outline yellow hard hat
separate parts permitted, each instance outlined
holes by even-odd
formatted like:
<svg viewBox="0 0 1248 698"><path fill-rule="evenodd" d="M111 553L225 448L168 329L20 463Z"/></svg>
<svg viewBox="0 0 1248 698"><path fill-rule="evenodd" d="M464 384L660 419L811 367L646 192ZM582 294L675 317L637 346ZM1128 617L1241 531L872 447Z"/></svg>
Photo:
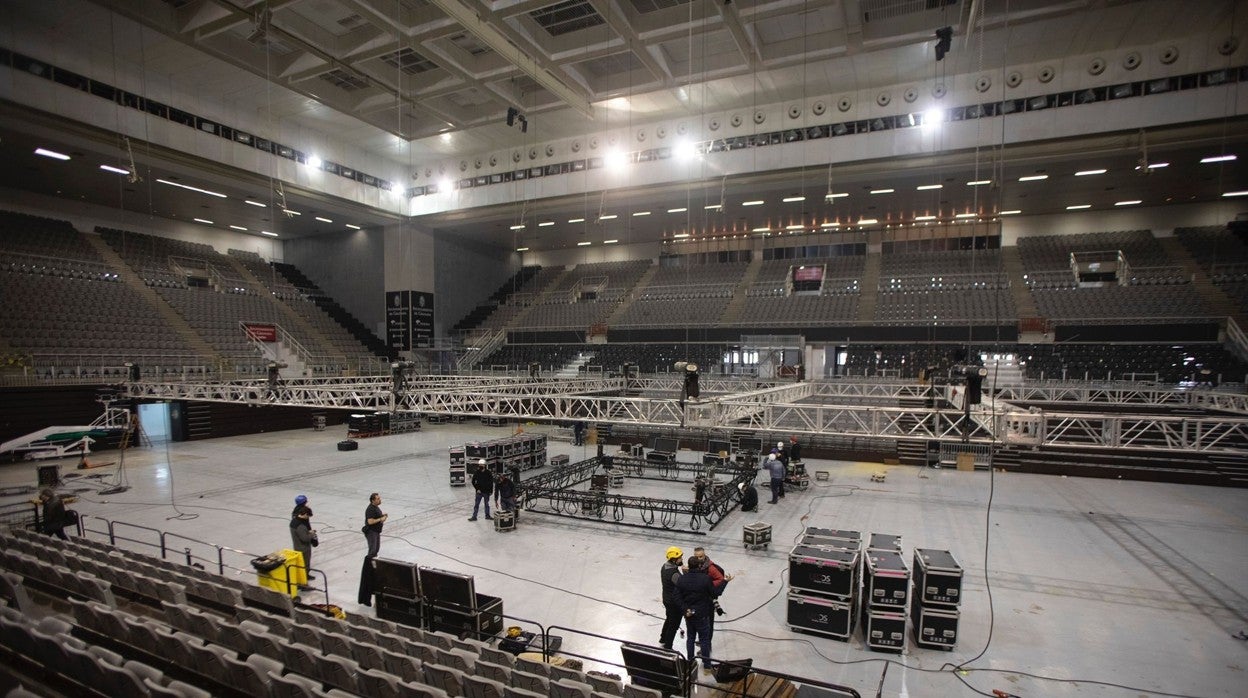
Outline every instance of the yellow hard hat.
<svg viewBox="0 0 1248 698"><path fill-rule="evenodd" d="M683 551L679 548L674 546L668 548L666 552L666 557L668 560L675 559L683 557Z"/></svg>

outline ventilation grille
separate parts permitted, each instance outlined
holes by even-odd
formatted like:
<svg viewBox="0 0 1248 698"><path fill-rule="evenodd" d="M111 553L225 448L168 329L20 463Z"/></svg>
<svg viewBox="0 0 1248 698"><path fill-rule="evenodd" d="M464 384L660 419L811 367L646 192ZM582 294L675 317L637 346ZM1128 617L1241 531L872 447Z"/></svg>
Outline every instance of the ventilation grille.
<svg viewBox="0 0 1248 698"><path fill-rule="evenodd" d="M605 20L597 12L587 0L566 0L568 1L546 7L530 13L530 17L547 31L550 35L555 37L603 24Z"/></svg>
<svg viewBox="0 0 1248 698"><path fill-rule="evenodd" d="M368 87L368 81L360 77L337 68L326 73L320 75L319 78L347 92L353 92Z"/></svg>
<svg viewBox="0 0 1248 698"><path fill-rule="evenodd" d="M410 75L415 75L435 69L437 65L412 49L404 48L379 57L381 61Z"/></svg>

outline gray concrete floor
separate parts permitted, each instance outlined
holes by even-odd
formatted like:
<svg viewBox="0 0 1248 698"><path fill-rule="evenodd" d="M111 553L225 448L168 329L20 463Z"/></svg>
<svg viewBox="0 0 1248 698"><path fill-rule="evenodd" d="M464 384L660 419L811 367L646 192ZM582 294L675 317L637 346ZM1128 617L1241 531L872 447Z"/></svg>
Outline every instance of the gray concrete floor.
<svg viewBox="0 0 1248 698"><path fill-rule="evenodd" d="M1014 474L929 470L840 461L808 461L811 470L829 470L831 478L785 499L754 514L734 513L708 536L629 529L527 513L514 533L497 534L488 521L469 522L473 492L447 484L447 447L469 440L495 438L510 431L472 424L427 426L419 433L362 440L356 453L334 450L346 427L293 431L135 449L125 456L130 492L106 496L97 493L116 467L76 472L68 462L66 490L80 492L79 512L261 554L289 546L288 518L296 493L308 495L322 542L312 563L328 575L329 600L351 613L372 611L354 603L365 542L359 531L369 492L381 492L388 514L381 555L475 575L477 592L502 597L507 615L654 645L662 611L656 573L668 545L707 547L712 558L736 576L721 601L727 612L714 633L714 657L754 658L756 665L853 687L865 696L972 695L952 673L934 670L982 655L962 677L981 691L999 689L1023 696L1245 695L1248 643L1232 636L1248 629L1248 491L1190 486ZM953 653L909 647L900 656L866 652L859 633L849 644L795 633L785 625L786 551L806 525L902 534L907 561L915 547L949 548L967 569L959 645ZM558 631L575 652L619 661L617 644ZM759 520L773 524L776 542L766 551L746 551L741 526ZM0 470L0 485L34 484L34 465L17 463ZM549 452L587 458L594 452L552 440ZM1061 682L1027 678L1019 671L1070 680ZM137 539L152 539L143 529L120 529ZM871 483L871 473L887 470L886 482ZM994 483L991 522L986 526L986 507ZM985 532L992 538L985 576ZM103 453L92 460L116 460L116 453ZM1124 684L1136 690L1114 688L1093 682Z"/></svg>

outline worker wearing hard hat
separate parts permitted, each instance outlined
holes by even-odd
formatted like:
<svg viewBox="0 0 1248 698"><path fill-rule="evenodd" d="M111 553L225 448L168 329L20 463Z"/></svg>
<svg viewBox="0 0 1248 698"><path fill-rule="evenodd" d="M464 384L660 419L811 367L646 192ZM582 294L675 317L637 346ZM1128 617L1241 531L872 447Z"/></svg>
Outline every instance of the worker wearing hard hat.
<svg viewBox="0 0 1248 698"><path fill-rule="evenodd" d="M660 637L660 645L666 649L672 649L675 636L684 617L684 610L677 592L675 582L681 575L681 568L683 564L683 551L679 548L674 546L668 548L665 555L665 561L661 568L662 599L665 611L665 618Z"/></svg>

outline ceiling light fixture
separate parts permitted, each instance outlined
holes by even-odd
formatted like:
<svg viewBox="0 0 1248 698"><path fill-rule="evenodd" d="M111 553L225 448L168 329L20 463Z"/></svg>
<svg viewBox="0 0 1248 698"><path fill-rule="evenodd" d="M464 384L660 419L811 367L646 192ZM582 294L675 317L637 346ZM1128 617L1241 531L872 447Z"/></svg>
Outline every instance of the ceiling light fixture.
<svg viewBox="0 0 1248 698"><path fill-rule="evenodd" d="M357 230L357 231L362 229L361 226L356 225L352 224L345 224L346 227L350 229Z"/></svg>
<svg viewBox="0 0 1248 698"><path fill-rule="evenodd" d="M588 241L577 242L577 246L588 246L592 244L592 242Z"/></svg>
<svg viewBox="0 0 1248 698"><path fill-rule="evenodd" d="M639 211L632 214L635 217L643 216L647 216L651 215L651 211Z"/></svg>
<svg viewBox="0 0 1248 698"><path fill-rule="evenodd" d="M989 185L993 182L990 180L976 180L972 181L968 181L966 184L969 186L976 186Z"/></svg>
<svg viewBox="0 0 1248 698"><path fill-rule="evenodd" d="M209 225L214 225L214 222L210 220L198 218L193 218L193 221L204 224Z"/></svg>
<svg viewBox="0 0 1248 698"><path fill-rule="evenodd" d="M1237 156L1233 154L1226 154L1228 155L1212 156L1203 158L1199 161L1203 164L1234 161L1237 160Z"/></svg>
<svg viewBox="0 0 1248 698"><path fill-rule="evenodd" d="M279 237L279 235L275 233L268 231L260 231L262 235L277 238L275 237Z"/></svg>
<svg viewBox="0 0 1248 698"><path fill-rule="evenodd" d="M604 163L608 169L621 169L628 164L627 156L621 151L617 149L612 149L605 154L604 159Z"/></svg>
<svg viewBox="0 0 1248 698"><path fill-rule="evenodd" d="M927 185L921 185L916 187L917 191L931 190L942 189L944 185L940 184L931 184Z"/></svg>
<svg viewBox="0 0 1248 698"><path fill-rule="evenodd" d="M1065 206L1066 210L1082 210L1091 208L1091 204L1081 204L1079 205L1073 205Z"/></svg>
<svg viewBox="0 0 1248 698"><path fill-rule="evenodd" d="M555 221L545 221L538 223L539 227L547 227L555 225Z"/></svg>
<svg viewBox="0 0 1248 698"><path fill-rule="evenodd" d="M323 217L319 216L315 216L315 220L322 222L328 223L332 223L334 222L330 219Z"/></svg>
<svg viewBox="0 0 1248 698"><path fill-rule="evenodd" d="M745 207L761 205L765 203L764 200L753 200L749 201L742 202L742 206L747 206Z"/></svg>
<svg viewBox="0 0 1248 698"><path fill-rule="evenodd" d="M824 222L820 227L824 228L833 227L837 227L841 225L839 222Z"/></svg>
<svg viewBox="0 0 1248 698"><path fill-rule="evenodd" d="M124 175L128 175L131 173L129 171L124 169L115 167L108 165L100 165L99 169L107 171L113 173Z"/></svg>
<svg viewBox="0 0 1248 698"><path fill-rule="evenodd" d="M917 221L926 221L935 220L937 217L934 215L925 215L921 216L916 216L915 219Z"/></svg>
<svg viewBox="0 0 1248 698"><path fill-rule="evenodd" d="M256 201L248 199L244 199L244 203L257 207L267 208L267 205L261 202Z"/></svg>
<svg viewBox="0 0 1248 698"><path fill-rule="evenodd" d="M518 225L513 225L508 228L513 231L518 230L522 230L526 228L526 225L522 224L516 224Z"/></svg>
<svg viewBox="0 0 1248 698"><path fill-rule="evenodd" d="M806 226L802 225L788 225L790 226L786 226L786 230L804 230Z"/></svg>
<svg viewBox="0 0 1248 698"><path fill-rule="evenodd" d="M999 215L1013 215L1020 214L1022 210L1005 210L999 212Z"/></svg>
<svg viewBox="0 0 1248 698"><path fill-rule="evenodd" d="M781 199L785 203L802 202L806 200L806 196L791 196Z"/></svg>
<svg viewBox="0 0 1248 698"><path fill-rule="evenodd" d="M840 193L830 193L825 196L825 199L831 200L832 199L848 197L849 193L842 192Z"/></svg>
<svg viewBox="0 0 1248 698"><path fill-rule="evenodd" d="M234 225L229 225L228 227L232 229L245 232L248 231L248 228L240 226Z"/></svg>
<svg viewBox="0 0 1248 698"><path fill-rule="evenodd" d="M520 248L516 248L516 252L525 252L529 251L530 247L518 247Z"/></svg>
<svg viewBox="0 0 1248 698"><path fill-rule="evenodd" d="M1142 200L1128 200L1124 201L1120 201L1113 204L1116 206L1123 206L1136 205L1142 203Z"/></svg>
<svg viewBox="0 0 1248 698"><path fill-rule="evenodd" d="M1076 172L1074 176L1086 176L1103 174L1107 172L1107 169L1102 168L1100 169L1096 169L1080 171Z"/></svg>
<svg viewBox="0 0 1248 698"><path fill-rule="evenodd" d="M38 155L58 160L67 161L72 158L68 155L43 148L36 148L34 153Z"/></svg>
<svg viewBox="0 0 1248 698"><path fill-rule="evenodd" d="M603 244L613 244L618 243L618 239L608 239L610 240L605 240L604 239Z"/></svg>
<svg viewBox="0 0 1248 698"><path fill-rule="evenodd" d="M685 207L677 207L673 208L667 210L667 213L672 214L686 212L689 210Z"/></svg>
<svg viewBox="0 0 1248 698"><path fill-rule="evenodd" d="M690 234L686 233L680 233L678 234L674 234L673 237L675 239L682 239L690 237Z"/></svg>
<svg viewBox="0 0 1248 698"><path fill-rule="evenodd" d="M858 221L858 225L871 225L879 223L878 219L865 218Z"/></svg>
<svg viewBox="0 0 1248 698"><path fill-rule="evenodd" d="M766 227L753 228L751 232L758 233L765 233L770 232L770 228Z"/></svg>
<svg viewBox="0 0 1248 698"><path fill-rule="evenodd" d="M286 214L292 216L300 216L303 214L300 212L284 208L282 211Z"/></svg>
<svg viewBox="0 0 1248 698"><path fill-rule="evenodd" d="M306 162L307 166L316 169L320 169L323 163L323 161L318 156L312 155L307 158Z"/></svg>
<svg viewBox="0 0 1248 698"><path fill-rule="evenodd" d="M891 188L887 188L885 189L870 190L870 194L882 194L893 193L895 190Z"/></svg>
<svg viewBox="0 0 1248 698"><path fill-rule="evenodd" d="M977 216L979 214L973 213L962 213L960 214L955 214L954 218L972 218Z"/></svg>
<svg viewBox="0 0 1248 698"><path fill-rule="evenodd" d="M704 206L704 210L718 210L722 208L722 204L712 204Z"/></svg>
<svg viewBox="0 0 1248 698"><path fill-rule="evenodd" d="M574 218L567 221L570 224L577 223L581 223L585 221L585 219L583 218Z"/></svg>
<svg viewBox="0 0 1248 698"><path fill-rule="evenodd" d="M1047 173L1040 175L1036 175L1024 176L1020 177L1018 181L1022 182L1046 180L1048 177Z"/></svg>
<svg viewBox="0 0 1248 698"><path fill-rule="evenodd" d="M1226 192L1221 195L1224 197L1231 197L1248 196L1248 190L1242 190L1238 191Z"/></svg>
<svg viewBox="0 0 1248 698"><path fill-rule="evenodd" d="M606 214L604 215L600 215L598 219L599 221L612 220L619 217L615 214Z"/></svg>
<svg viewBox="0 0 1248 698"><path fill-rule="evenodd" d="M225 194L175 182L163 179L156 179L157 182L195 192L204 194L223 199L228 198Z"/></svg>

